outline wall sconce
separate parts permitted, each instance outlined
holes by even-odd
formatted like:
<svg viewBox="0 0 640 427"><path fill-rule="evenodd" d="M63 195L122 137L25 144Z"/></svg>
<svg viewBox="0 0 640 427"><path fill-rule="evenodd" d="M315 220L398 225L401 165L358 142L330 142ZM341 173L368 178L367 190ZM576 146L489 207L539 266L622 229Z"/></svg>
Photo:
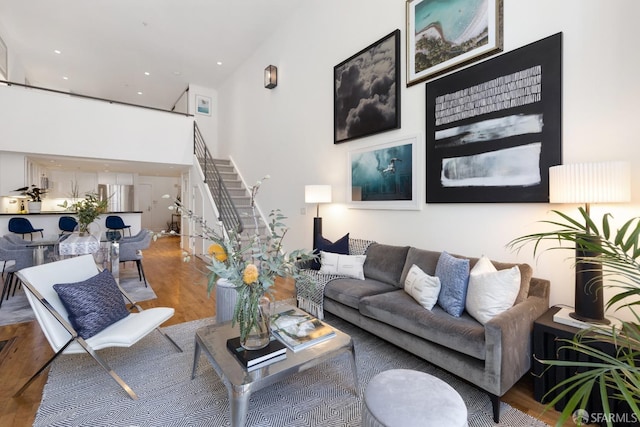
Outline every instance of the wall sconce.
<svg viewBox="0 0 640 427"><path fill-rule="evenodd" d="M272 89L276 87L277 85L277 70L276 66L272 65L270 65L264 69L264 87L268 89Z"/></svg>
<svg viewBox="0 0 640 427"><path fill-rule="evenodd" d="M317 237L322 235L322 219L319 215L319 203L330 203L332 198L331 189L331 185L305 185L305 203L316 203L316 216L314 219L313 242L313 249L316 248Z"/></svg>

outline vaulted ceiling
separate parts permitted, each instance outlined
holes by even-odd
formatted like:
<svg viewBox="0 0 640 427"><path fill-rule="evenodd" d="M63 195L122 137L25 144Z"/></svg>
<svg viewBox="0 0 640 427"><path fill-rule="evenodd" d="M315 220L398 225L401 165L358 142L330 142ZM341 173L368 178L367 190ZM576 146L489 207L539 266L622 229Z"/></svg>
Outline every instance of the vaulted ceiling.
<svg viewBox="0 0 640 427"><path fill-rule="evenodd" d="M23 64L29 84L37 86L170 110L189 84L216 88L277 29L279 24L289 17L301 0L29 0L0 0L0 36Z"/></svg>

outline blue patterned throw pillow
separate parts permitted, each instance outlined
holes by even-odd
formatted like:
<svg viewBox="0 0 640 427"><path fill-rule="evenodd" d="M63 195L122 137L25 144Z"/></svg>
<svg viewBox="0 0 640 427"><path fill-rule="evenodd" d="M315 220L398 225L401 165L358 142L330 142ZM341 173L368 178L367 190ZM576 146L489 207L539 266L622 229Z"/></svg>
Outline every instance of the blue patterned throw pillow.
<svg viewBox="0 0 640 427"><path fill-rule="evenodd" d="M98 333L107 327L129 315L122 295L111 273L107 269L82 282L59 284L52 286L59 296L69 315L70 323L82 338L86 339Z"/></svg>
<svg viewBox="0 0 640 427"><path fill-rule="evenodd" d="M436 266L435 275L440 279L441 287L437 302L446 312L456 317L460 317L464 311L470 271L468 259L460 259L452 256L446 252L442 252L440 257Z"/></svg>

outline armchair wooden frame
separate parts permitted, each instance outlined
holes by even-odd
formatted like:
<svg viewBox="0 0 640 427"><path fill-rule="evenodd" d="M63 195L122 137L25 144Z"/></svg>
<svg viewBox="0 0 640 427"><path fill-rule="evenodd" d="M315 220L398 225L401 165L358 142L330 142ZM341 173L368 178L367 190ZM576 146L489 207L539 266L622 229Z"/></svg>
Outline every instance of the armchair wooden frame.
<svg viewBox="0 0 640 427"><path fill-rule="evenodd" d="M183 351L174 340L158 327L174 314L174 308L156 307L144 310L118 285L123 296L138 312L134 312L86 340L80 337L69 321L67 312L52 286L57 283L72 283L84 280L99 273L91 254L33 267L24 269L17 273L28 292L25 292L36 318L55 354L15 393L14 397L20 396L38 376L48 368L55 359L63 353L67 354L87 352L123 389L132 399L137 400L136 394L96 351L108 347L130 347L154 330L158 330L179 352Z"/></svg>

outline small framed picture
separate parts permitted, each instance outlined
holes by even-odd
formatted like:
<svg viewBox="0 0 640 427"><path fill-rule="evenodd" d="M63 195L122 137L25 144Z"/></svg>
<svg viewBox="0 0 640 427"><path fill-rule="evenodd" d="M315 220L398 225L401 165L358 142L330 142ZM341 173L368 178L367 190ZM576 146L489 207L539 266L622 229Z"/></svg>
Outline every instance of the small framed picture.
<svg viewBox="0 0 640 427"><path fill-rule="evenodd" d="M196 95L195 99L196 105L196 113L204 115L211 115L211 98L200 95Z"/></svg>
<svg viewBox="0 0 640 427"><path fill-rule="evenodd" d="M407 87L473 62L502 50L503 42L502 18L503 10L502 0L468 1L463 2L420 0L406 0Z"/></svg>
<svg viewBox="0 0 640 427"><path fill-rule="evenodd" d="M396 30L334 67L334 143L340 143L378 133L400 128L400 31Z"/></svg>
<svg viewBox="0 0 640 427"><path fill-rule="evenodd" d="M347 203L350 208L404 210L418 210L422 207L418 200L417 158L418 136L414 136L403 139L362 149L352 151L348 153Z"/></svg>

